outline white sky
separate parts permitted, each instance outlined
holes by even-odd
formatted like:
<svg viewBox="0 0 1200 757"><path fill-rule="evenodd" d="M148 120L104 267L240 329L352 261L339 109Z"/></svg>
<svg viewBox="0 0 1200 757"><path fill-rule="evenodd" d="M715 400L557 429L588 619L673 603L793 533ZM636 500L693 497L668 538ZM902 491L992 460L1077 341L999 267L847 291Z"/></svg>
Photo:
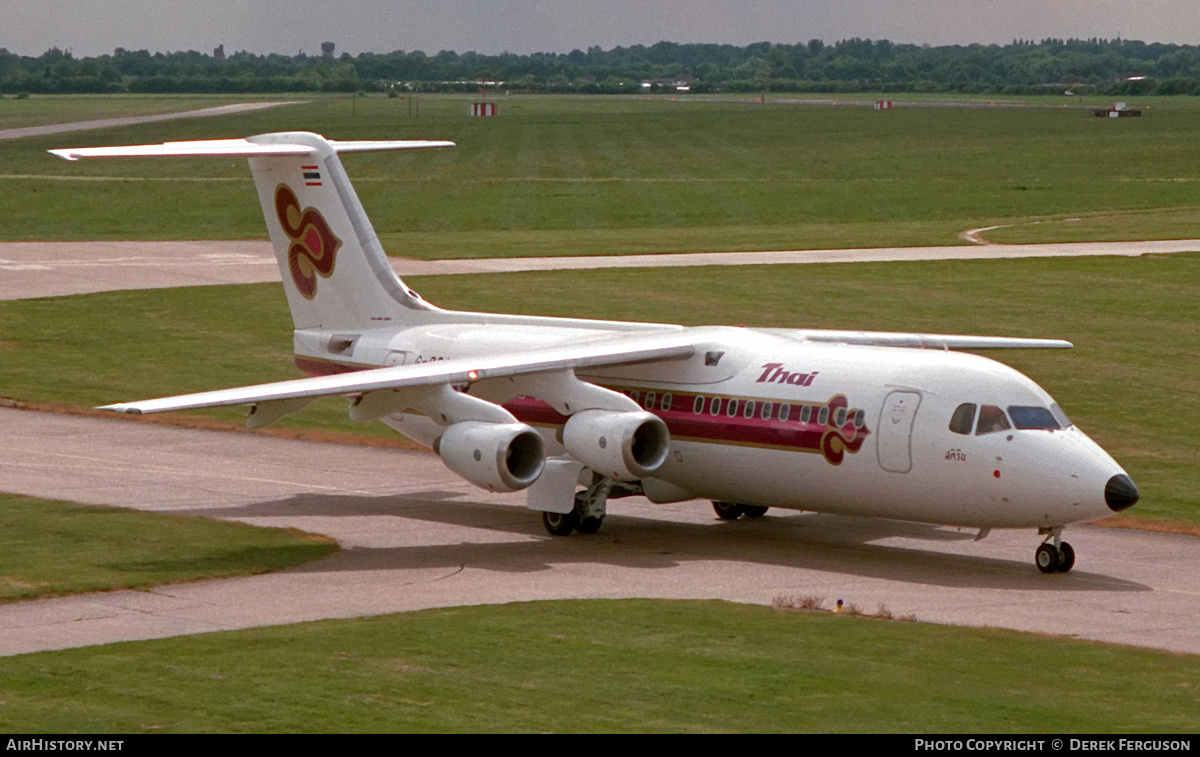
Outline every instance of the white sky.
<svg viewBox="0 0 1200 757"><path fill-rule="evenodd" d="M1014 39L1113 37L1200 45L1200 1L1189 0L0 0L0 46L21 55L39 55L51 46L70 50L78 57L109 53L116 47L164 51L196 49L207 54L220 43L228 54L243 49L255 53L318 54L321 41L334 41L340 52L409 50L496 53L564 52L597 44L605 49L660 41L744 44L759 41L794 43L816 38L830 42L853 37L931 44L1006 43Z"/></svg>

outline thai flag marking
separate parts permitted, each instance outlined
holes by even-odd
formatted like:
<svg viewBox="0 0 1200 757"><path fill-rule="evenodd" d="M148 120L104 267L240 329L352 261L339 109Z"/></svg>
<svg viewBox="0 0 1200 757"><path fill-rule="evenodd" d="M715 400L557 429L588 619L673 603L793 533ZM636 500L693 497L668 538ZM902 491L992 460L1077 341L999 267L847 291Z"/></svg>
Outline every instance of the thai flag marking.
<svg viewBox="0 0 1200 757"><path fill-rule="evenodd" d="M303 176L306 186L322 186L321 175L320 176L319 166L314 165L312 166L302 166Z"/></svg>

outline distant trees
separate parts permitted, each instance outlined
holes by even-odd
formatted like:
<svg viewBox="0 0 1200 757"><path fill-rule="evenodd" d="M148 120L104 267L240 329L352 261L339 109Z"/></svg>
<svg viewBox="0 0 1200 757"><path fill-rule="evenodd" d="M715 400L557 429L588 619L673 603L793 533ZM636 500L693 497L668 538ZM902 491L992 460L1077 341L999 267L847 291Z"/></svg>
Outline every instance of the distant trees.
<svg viewBox="0 0 1200 757"><path fill-rule="evenodd" d="M524 55L407 51L335 56L334 42L321 43L321 56L236 53L226 54L222 45L210 56L193 51L154 53L117 48L112 54L79 59L55 47L36 57L18 56L0 48L0 93L155 92L255 93L307 91L471 91L483 80L501 82L506 88L535 92L627 93L643 91L643 81L660 90L677 77L688 76L692 92L818 91L823 92L904 91L1030 94L1072 91L1102 94L1200 94L1200 47L1093 38L1085 40L1013 40L1009 45L922 46L855 38L828 45L819 40L793 44L756 43L744 46L661 42L657 44Z"/></svg>

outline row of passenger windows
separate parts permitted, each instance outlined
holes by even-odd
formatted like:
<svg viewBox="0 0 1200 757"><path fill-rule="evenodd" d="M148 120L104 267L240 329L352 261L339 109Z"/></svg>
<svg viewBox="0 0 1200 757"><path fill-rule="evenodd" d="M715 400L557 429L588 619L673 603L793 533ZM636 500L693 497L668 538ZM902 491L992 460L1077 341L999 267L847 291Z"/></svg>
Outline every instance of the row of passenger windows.
<svg viewBox="0 0 1200 757"><path fill-rule="evenodd" d="M978 407L973 403L963 403L955 409L949 424L949 430L958 434L969 435L975 428L975 435L983 435L1006 430L1015 427L1020 430L1036 429L1047 430L1057 430L1071 426L1071 422L1055 403L1049 408L1038 406L1009 406L1007 414L999 406L985 405Z"/></svg>
<svg viewBox="0 0 1200 757"><path fill-rule="evenodd" d="M820 425L826 425L830 418L831 410L829 406L814 407L810 405L799 405L797 413L793 414L793 406L789 403L758 402L752 399L744 400L697 396L693 400L692 409L693 415L723 416L733 418L740 415L746 419L760 418L765 421L775 419L781 421L795 420L806 424L813 421ZM670 411L674 399L672 393L665 393L660 396L654 391L647 391L644 396L638 391L630 391L630 397L648 410L658 409L663 412ZM839 407L833 414L834 425L841 428L849 419L857 429L865 424L865 410L858 409L851 416L846 407Z"/></svg>

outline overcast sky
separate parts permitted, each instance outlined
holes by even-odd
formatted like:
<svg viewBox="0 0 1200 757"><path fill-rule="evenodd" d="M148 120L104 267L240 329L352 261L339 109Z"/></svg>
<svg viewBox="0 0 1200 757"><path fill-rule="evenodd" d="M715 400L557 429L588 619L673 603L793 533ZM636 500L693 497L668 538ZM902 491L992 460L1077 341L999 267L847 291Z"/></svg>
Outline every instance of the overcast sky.
<svg viewBox="0 0 1200 757"><path fill-rule="evenodd" d="M1114 37L1191 44L1200 43L1200 0L0 0L0 46L21 55L39 55L51 46L72 51L78 57L109 53L116 47L156 51L197 50L207 53L221 43L228 54L242 49L257 53L319 53L321 41L335 41L338 52L410 50L497 53L565 52L594 45L608 48L661 41L745 44L758 41L793 43L817 38L829 42L855 37L930 44L1005 43L1015 39Z"/></svg>

